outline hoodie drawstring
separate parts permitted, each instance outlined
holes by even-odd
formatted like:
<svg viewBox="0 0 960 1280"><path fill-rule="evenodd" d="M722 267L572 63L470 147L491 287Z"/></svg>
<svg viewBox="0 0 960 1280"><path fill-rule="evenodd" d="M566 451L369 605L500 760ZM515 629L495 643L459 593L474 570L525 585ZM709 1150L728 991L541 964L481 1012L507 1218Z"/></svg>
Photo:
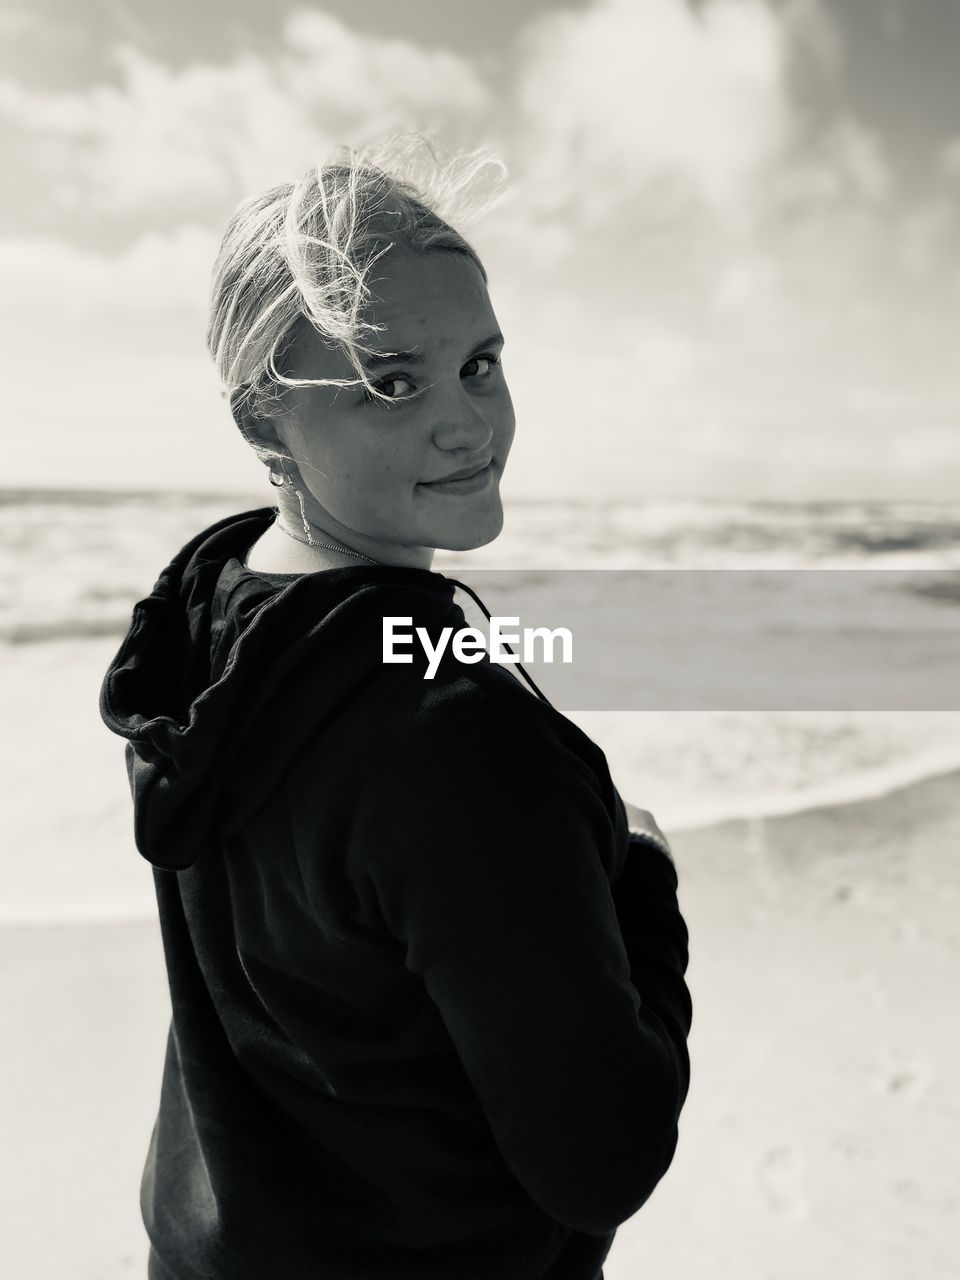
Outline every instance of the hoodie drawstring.
<svg viewBox="0 0 960 1280"><path fill-rule="evenodd" d="M447 580L459 587L472 598L489 622L491 621L491 615L484 604L475 591L460 580L449 578ZM535 694L548 705L552 705L517 659L516 665ZM516 658L506 641L500 641L512 657Z"/></svg>

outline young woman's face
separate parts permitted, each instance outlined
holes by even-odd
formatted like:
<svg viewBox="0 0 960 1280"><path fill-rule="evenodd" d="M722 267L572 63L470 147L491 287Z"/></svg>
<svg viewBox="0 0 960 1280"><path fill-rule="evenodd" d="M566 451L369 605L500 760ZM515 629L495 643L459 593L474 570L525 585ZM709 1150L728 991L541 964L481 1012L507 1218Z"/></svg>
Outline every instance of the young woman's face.
<svg viewBox="0 0 960 1280"><path fill-rule="evenodd" d="M470 257L438 249L419 255L394 247L375 264L370 278L371 304L364 318L387 327L370 341L379 350L411 353L390 358L363 356L373 383L393 401L386 404L370 398L362 386L288 388L284 396L288 411L275 420L277 433L297 462L307 519L341 538L354 534L353 546L403 563L428 565L434 548L465 550L486 544L498 536L504 520L498 486L514 436L515 415L499 357L503 343L483 278ZM344 353L328 349L307 324L291 351L287 367L293 377L356 377ZM471 480L449 481L452 474L484 470Z"/></svg>

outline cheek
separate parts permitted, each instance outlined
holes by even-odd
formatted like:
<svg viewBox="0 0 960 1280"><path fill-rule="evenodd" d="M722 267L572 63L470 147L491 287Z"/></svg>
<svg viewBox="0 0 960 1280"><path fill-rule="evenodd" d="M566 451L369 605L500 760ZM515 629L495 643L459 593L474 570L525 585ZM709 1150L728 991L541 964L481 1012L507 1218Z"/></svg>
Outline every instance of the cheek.
<svg viewBox="0 0 960 1280"><path fill-rule="evenodd" d="M502 439L508 443L513 440L516 424L516 416L511 396L508 389L504 386L502 397L498 409L498 422L497 429Z"/></svg>
<svg viewBox="0 0 960 1280"><path fill-rule="evenodd" d="M362 499L366 505L394 505L404 501L404 494L409 495L415 484L422 478L424 449L416 432L408 430L391 436L384 434L356 457L353 478L363 495Z"/></svg>

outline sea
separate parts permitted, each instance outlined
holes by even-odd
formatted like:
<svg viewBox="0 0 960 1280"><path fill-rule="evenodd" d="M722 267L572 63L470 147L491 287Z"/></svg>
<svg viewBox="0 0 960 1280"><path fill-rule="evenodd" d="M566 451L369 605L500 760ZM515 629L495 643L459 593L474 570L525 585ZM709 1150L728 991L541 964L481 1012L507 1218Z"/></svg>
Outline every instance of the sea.
<svg viewBox="0 0 960 1280"><path fill-rule="evenodd" d="M108 733L98 716L99 683L128 626L133 604L147 594L167 561L197 532L226 515L270 505L270 494L0 488L0 651L4 713L2 798L11 852L0 871L0 921L136 917L154 910L149 868L135 851L121 740ZM960 684L956 650L940 645L935 676L945 689L942 709L618 709L611 705L569 714L603 747L623 797L652 811L666 833L742 817L755 818L878 795L915 780L960 768ZM507 500L504 529L496 542L473 553L438 552L433 567L468 582L482 570L724 570L810 569L923 571L936 626L960 635L960 504L916 501L808 502L631 499ZM931 656L919 628L916 642L904 635L897 662L929 671ZM675 637L663 636L664 660ZM862 574L861 585L884 576Z"/></svg>

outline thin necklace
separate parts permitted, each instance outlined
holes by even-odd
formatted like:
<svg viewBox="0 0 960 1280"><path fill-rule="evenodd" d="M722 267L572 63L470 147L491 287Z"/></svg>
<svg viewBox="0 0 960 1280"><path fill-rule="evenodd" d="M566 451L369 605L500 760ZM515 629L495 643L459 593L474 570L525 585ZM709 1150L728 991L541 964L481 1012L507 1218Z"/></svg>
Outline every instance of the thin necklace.
<svg viewBox="0 0 960 1280"><path fill-rule="evenodd" d="M375 565L380 566L379 562L363 554L341 545L303 537L294 533L278 520L274 522L280 530L292 538L306 545L319 546L340 551L346 554L354 556Z"/></svg>

